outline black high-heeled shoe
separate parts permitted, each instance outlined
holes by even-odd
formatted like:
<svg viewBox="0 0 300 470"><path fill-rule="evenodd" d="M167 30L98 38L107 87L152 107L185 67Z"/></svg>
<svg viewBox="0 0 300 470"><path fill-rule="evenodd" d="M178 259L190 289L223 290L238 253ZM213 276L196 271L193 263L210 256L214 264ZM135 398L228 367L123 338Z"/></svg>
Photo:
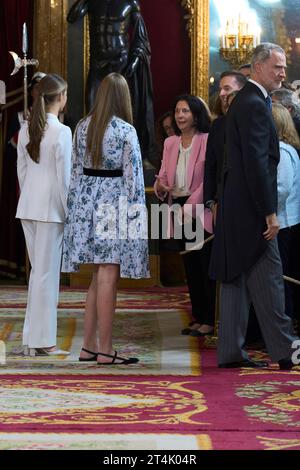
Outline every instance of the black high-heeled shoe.
<svg viewBox="0 0 300 470"><path fill-rule="evenodd" d="M214 331L214 328L211 328L213 329L208 332L202 332L196 329L197 330L193 330L190 332L190 336L194 337L198 337L209 336L213 335Z"/></svg>
<svg viewBox="0 0 300 470"><path fill-rule="evenodd" d="M201 325L200 323L196 321L193 321L189 323L188 327L187 327L182 330L181 329L181 334L184 335L190 335L191 333L194 329L192 328L191 327L197 323L199 323L200 327Z"/></svg>
<svg viewBox="0 0 300 470"><path fill-rule="evenodd" d="M88 350L84 348L81 348L81 350L92 355L90 358L83 358L79 357L79 361L82 362L88 362L97 361L97 359L98 353Z"/></svg>

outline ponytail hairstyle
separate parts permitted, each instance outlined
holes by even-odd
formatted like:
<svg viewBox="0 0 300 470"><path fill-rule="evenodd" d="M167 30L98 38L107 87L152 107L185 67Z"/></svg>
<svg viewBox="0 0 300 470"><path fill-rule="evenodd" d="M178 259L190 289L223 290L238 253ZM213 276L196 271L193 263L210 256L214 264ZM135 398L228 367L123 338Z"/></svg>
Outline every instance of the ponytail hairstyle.
<svg viewBox="0 0 300 470"><path fill-rule="evenodd" d="M111 118L115 116L131 124L133 123L131 97L128 85L126 79L121 75L117 73L111 73L102 80L96 96L95 104L89 115L91 118L88 129L87 138L87 149L92 159L93 167L97 168L101 167L103 154L102 153L102 144L104 135L108 124Z"/></svg>
<svg viewBox="0 0 300 470"><path fill-rule="evenodd" d="M39 83L39 93L33 104L33 105L29 120L29 142L26 148L31 158L34 162L39 163L40 155L40 146L44 133L47 121L46 114L46 108L59 99L60 94L65 92L67 88L67 84L63 78L55 74L47 74Z"/></svg>

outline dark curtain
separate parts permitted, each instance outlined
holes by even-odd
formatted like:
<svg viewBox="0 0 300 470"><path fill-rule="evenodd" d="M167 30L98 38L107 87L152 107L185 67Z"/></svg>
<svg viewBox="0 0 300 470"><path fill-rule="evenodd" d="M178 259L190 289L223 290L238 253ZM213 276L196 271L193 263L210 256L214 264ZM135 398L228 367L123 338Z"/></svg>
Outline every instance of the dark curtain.
<svg viewBox="0 0 300 470"><path fill-rule="evenodd" d="M13 69L13 61L8 51L13 51L19 54L19 57L22 52L22 27L24 22L26 22L29 35L29 54L32 55L33 4L35 0L0 0L0 55L1 59L0 64L0 79L6 81L7 91L11 91L21 86L22 86L22 76L21 72L13 77L9 77Z"/></svg>
<svg viewBox="0 0 300 470"><path fill-rule="evenodd" d="M154 111L156 118L168 110L176 95L190 92L190 85L191 69L190 62L191 58L190 49L191 45L186 28L186 20L183 18L186 13L178 0L140 0L141 10L147 29L152 52L151 59L151 68L153 81L154 103Z"/></svg>
<svg viewBox="0 0 300 470"><path fill-rule="evenodd" d="M17 152L8 142L14 130L17 111L22 110L22 103L3 111L3 119L1 129L3 136L3 145L0 156L2 164L0 203L0 275L5 277L14 278L24 277L25 251L25 245L20 222L15 219L18 194L16 164ZM16 75L11 78L10 74L14 67L13 60L8 51L13 51L22 57L22 31L23 23L26 22L29 36L29 58L32 57L33 4L34 0L0 0L0 79L6 83L6 91L10 92L23 86L23 69ZM29 70L29 78L33 71Z"/></svg>

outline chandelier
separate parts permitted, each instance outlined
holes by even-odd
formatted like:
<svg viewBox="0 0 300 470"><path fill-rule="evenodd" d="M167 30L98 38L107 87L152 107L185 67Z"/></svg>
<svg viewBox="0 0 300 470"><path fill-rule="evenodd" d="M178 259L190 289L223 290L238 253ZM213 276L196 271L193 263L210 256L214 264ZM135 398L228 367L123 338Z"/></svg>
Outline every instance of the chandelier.
<svg viewBox="0 0 300 470"><path fill-rule="evenodd" d="M220 31L220 54L225 60L230 62L232 66L236 69L240 66L251 61L251 58L253 50L260 42L260 29L255 22L248 22L243 20L239 14L238 20L233 17L227 19L225 28Z"/></svg>

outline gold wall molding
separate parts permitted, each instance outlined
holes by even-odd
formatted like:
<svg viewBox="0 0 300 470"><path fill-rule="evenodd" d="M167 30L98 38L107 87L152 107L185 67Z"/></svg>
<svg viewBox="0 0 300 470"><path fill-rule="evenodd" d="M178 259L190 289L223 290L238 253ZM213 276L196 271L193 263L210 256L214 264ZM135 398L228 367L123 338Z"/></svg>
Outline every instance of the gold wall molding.
<svg viewBox="0 0 300 470"><path fill-rule="evenodd" d="M39 59L39 70L48 73L56 73L67 79L67 22L66 18L68 9L68 0L34 0L34 58Z"/></svg>
<svg viewBox="0 0 300 470"><path fill-rule="evenodd" d="M187 20L187 30L191 40L191 93L201 97L207 101L208 101L209 89L209 0L180 0L182 6L187 12L184 18Z"/></svg>

